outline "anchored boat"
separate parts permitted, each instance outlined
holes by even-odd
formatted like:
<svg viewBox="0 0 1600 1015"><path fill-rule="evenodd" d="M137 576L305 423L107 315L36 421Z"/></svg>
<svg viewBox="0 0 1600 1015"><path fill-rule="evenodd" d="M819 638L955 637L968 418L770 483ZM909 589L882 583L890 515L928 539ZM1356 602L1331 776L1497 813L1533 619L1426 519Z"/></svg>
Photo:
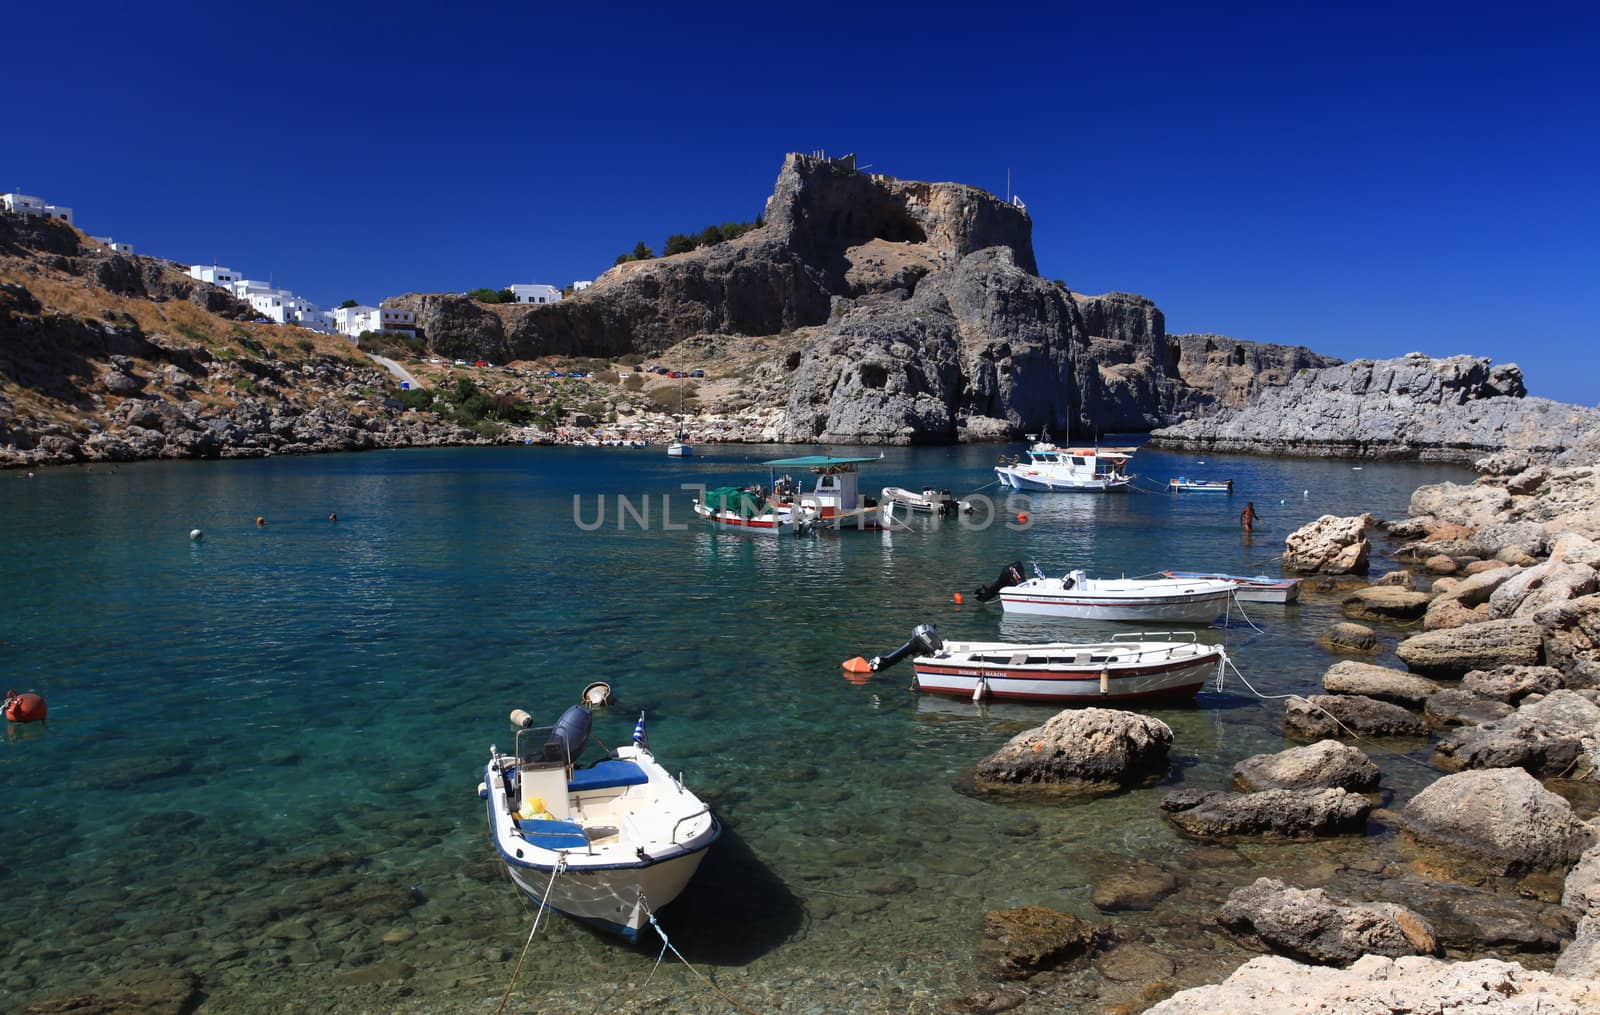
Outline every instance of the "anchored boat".
<svg viewBox="0 0 1600 1015"><path fill-rule="evenodd" d="M768 499L764 490L758 487L725 487L708 490L692 504L696 515L720 530L730 531L792 534L810 527L811 514L801 505Z"/></svg>
<svg viewBox="0 0 1600 1015"><path fill-rule="evenodd" d="M1017 490L1033 492L1107 492L1126 488L1133 479L1123 471L1137 448L1061 448L1050 442L1046 433L1043 440L1036 441L1027 451L1028 461L1014 458L1008 463L1003 460L995 469L1000 485Z"/></svg>
<svg viewBox="0 0 1600 1015"><path fill-rule="evenodd" d="M880 531L893 525L885 506L859 494L858 466L878 458L805 456L764 462L771 471L770 485L710 490L693 505L696 514L723 529L742 531L789 531L813 529ZM789 475L777 476L779 468L803 468L818 477L811 491L802 490Z"/></svg>
<svg viewBox="0 0 1600 1015"><path fill-rule="evenodd" d="M886 512L892 512L895 507L902 507L912 513L929 514L945 517L957 511L958 503L950 491L931 488L924 488L920 494L900 487L884 487L881 492L881 502Z"/></svg>
<svg viewBox="0 0 1600 1015"><path fill-rule="evenodd" d="M1301 579L1275 578L1264 575L1250 577L1219 573L1203 573L1172 571L1163 571L1164 575L1169 578L1185 580L1205 579L1231 582L1234 586L1234 599L1244 602L1285 604L1299 599Z"/></svg>
<svg viewBox="0 0 1600 1015"><path fill-rule="evenodd" d="M514 753L502 754L493 746L479 794L486 802L490 835L512 881L535 902L634 941L652 913L677 898L722 830L708 806L659 765L648 747L642 712L631 744L583 768L575 764L587 743L592 718L584 705L568 707L553 727L535 728L529 714L519 709L511 714L516 730Z"/></svg>
<svg viewBox="0 0 1600 1015"><path fill-rule="evenodd" d="M915 652L915 685L920 692L964 698L1072 703L1095 703L1137 699L1192 697L1208 679L1219 676L1226 656L1223 646L1199 644L1194 632L1129 633L1094 643L1060 642L1028 644L1003 642L944 642L931 625L920 625L906 644L869 662L870 671L880 671Z"/></svg>
<svg viewBox="0 0 1600 1015"><path fill-rule="evenodd" d="M1175 477L1169 480L1168 488L1169 492L1219 493L1229 495L1233 494L1233 484L1231 480L1219 481L1192 479L1185 477Z"/></svg>
<svg viewBox="0 0 1600 1015"><path fill-rule="evenodd" d="M1020 564L1009 565L995 584L978 589L978 601L988 601L998 596L1005 612L1094 620L1208 624L1225 611L1235 588L1234 583L1215 579L1096 579L1087 577L1083 570L1075 570L1060 578L1037 577L1021 579Z"/></svg>

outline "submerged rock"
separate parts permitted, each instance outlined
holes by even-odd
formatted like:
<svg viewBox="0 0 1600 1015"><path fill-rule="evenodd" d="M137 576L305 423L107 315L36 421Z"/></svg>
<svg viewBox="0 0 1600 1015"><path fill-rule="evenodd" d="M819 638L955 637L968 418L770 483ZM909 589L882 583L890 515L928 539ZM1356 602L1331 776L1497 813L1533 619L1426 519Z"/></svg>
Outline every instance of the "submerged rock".
<svg viewBox="0 0 1600 1015"><path fill-rule="evenodd" d="M1421 791L1405 806L1402 817L1405 830L1415 842L1434 849L1464 868L1503 874L1566 868L1575 863L1594 838L1595 832L1580 822L1567 801L1545 789L1522 768L1502 768L1464 772L1445 776Z"/></svg>
<svg viewBox="0 0 1600 1015"><path fill-rule="evenodd" d="M1542 637L1539 627L1531 621L1516 619L1487 621L1452 630L1429 631L1406 639L1397 646L1395 654L1413 670L1427 675L1450 676L1463 675L1471 670L1490 669L1502 665L1535 665L1541 661Z"/></svg>
<svg viewBox="0 0 1600 1015"><path fill-rule="evenodd" d="M1017 980L1057 967L1094 951L1115 938L1108 927L1084 921L1073 915L1037 906L1014 909L993 911L984 914L979 959L985 973L998 980Z"/></svg>
<svg viewBox="0 0 1600 1015"><path fill-rule="evenodd" d="M1364 831L1366 817L1373 805L1366 797L1338 788L1319 789L1273 789L1249 793L1175 789L1164 796L1160 805L1170 819L1184 831L1202 837L1257 835L1280 839L1303 839Z"/></svg>
<svg viewBox="0 0 1600 1015"><path fill-rule="evenodd" d="M1092 903L1103 912L1149 909L1176 889L1178 883L1175 876L1161 867L1140 859L1128 869L1107 875L1096 884L1091 897Z"/></svg>
<svg viewBox="0 0 1600 1015"><path fill-rule="evenodd" d="M1365 956L1343 971L1299 964L1287 958L1265 955L1241 966L1221 984L1187 989L1151 1007L1146 1015L1210 1015L1221 1012L1247 1012L1289 1015L1336 1012L1385 1013L1476 1013L1500 1015L1580 1015L1600 1008L1600 983L1528 970L1517 964L1491 959L1454 963L1424 956L1391 957Z"/></svg>
<svg viewBox="0 0 1600 1015"><path fill-rule="evenodd" d="M1325 964L1345 965L1366 954L1392 956L1431 954L1437 950L1437 941L1428 922L1407 908L1391 903L1350 904L1336 899L1321 889L1299 890L1274 879L1260 878L1254 884L1232 891L1220 912L1221 922L1234 932L1252 933L1270 949L1297 958Z"/></svg>
<svg viewBox="0 0 1600 1015"><path fill-rule="evenodd" d="M1428 593L1410 590L1395 585L1375 585L1371 587L1356 590L1342 601L1341 610L1347 616L1359 621L1394 622L1413 620L1422 616L1431 598Z"/></svg>
<svg viewBox="0 0 1600 1015"><path fill-rule="evenodd" d="M1303 739L1335 738L1353 734L1367 736L1427 736L1427 727L1422 718L1397 705L1361 695L1314 695L1306 698L1291 698L1285 702L1284 727L1286 734Z"/></svg>
<svg viewBox="0 0 1600 1015"><path fill-rule="evenodd" d="M1327 670L1322 679L1322 687L1330 694L1358 695L1411 708L1418 708L1441 687L1433 681L1407 672L1354 661L1342 661Z"/></svg>
<svg viewBox="0 0 1600 1015"><path fill-rule="evenodd" d="M1487 948L1528 953L1548 953L1558 950L1571 933L1575 922L1563 907L1438 880L1420 881L1408 878L1383 883L1383 896L1415 911L1429 921L1441 946L1473 952Z"/></svg>
<svg viewBox="0 0 1600 1015"><path fill-rule="evenodd" d="M1304 789L1339 788L1359 792L1375 789L1380 779L1379 767L1361 751L1334 740L1322 741L1272 754L1255 755L1236 764L1233 771L1235 785L1241 790L1249 792L1271 789Z"/></svg>
<svg viewBox="0 0 1600 1015"><path fill-rule="evenodd" d="M1040 790L1067 795L1100 795L1161 780L1169 768L1168 751L1174 738L1171 729L1159 720L1129 712L1096 708L1064 710L1041 726L1016 735L998 751L978 764L972 780L981 791Z"/></svg>
<svg viewBox="0 0 1600 1015"><path fill-rule="evenodd" d="M1369 654L1377 652L1379 648L1376 636L1372 629L1358 624L1347 622L1340 622L1333 625L1324 633L1320 640L1323 645L1331 651L1349 654Z"/></svg>

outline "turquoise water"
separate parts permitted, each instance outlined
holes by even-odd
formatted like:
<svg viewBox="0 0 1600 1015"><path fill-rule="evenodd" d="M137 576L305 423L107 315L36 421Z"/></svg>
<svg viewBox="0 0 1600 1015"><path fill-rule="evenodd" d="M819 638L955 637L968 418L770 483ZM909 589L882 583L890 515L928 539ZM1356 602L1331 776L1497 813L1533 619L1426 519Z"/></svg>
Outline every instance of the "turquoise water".
<svg viewBox="0 0 1600 1015"><path fill-rule="evenodd" d="M1184 874L1184 889L1154 911L1109 918L1177 956L1183 983L1244 956L1194 930L1223 885L1310 861L1288 846L1219 851L1184 842L1160 818L1153 789L1079 805L985 801L960 790L970 765L1053 709L920 699L908 690L909 666L859 687L840 678L839 661L895 647L923 620L958 638L1104 635L1106 628L1003 622L998 608L951 604L1016 557L1107 576L1172 568L1275 572L1284 534L1323 512L1400 516L1415 485L1465 476L1451 467L1176 456L1141 450L1132 469L1150 487L1174 475L1235 480L1236 496L1146 494L1033 497L1028 528L913 521L911 531L779 539L664 528L691 517L680 483L765 480L759 460L804 450L733 446L680 462L651 449L449 449L220 463L161 463L0 474L3 685L43 692L51 709L47 726L10 726L0 746L0 874L3 1005L87 989L139 969L184 968L201 976L208 1010L494 1010L533 919L493 864L475 791L490 743L509 744L511 707L553 718L592 679L610 680L621 702L595 725L604 743L624 742L643 708L656 754L715 806L729 832L662 923L687 958L755 1010L928 1010L984 983L974 960L984 910L1036 903L1100 918L1087 899L1095 879L1143 855ZM667 1010L729 1010L681 966L649 976L660 944L631 950L560 919L542 927L517 980L514 1010L586 1011L615 992L609 1011L655 998ZM1154 711L1177 731L1171 784L1222 786L1234 760L1281 746L1276 709L1233 684L1190 707ZM1310 691L1330 661L1314 639L1337 615L1337 595L1311 593L1300 607L1251 606L1256 625L1213 632L1261 692ZM988 485L997 448L888 449L863 485L942 486L962 494ZM1095 1006L1138 990L1091 972L1074 989ZM1397 756L1385 761L1385 784L1406 795L1427 776ZM616 494L649 503L650 526L617 521ZM1235 519L1251 499L1267 525L1247 539ZM589 533L574 523L574 496L587 523L606 497L605 526Z"/></svg>

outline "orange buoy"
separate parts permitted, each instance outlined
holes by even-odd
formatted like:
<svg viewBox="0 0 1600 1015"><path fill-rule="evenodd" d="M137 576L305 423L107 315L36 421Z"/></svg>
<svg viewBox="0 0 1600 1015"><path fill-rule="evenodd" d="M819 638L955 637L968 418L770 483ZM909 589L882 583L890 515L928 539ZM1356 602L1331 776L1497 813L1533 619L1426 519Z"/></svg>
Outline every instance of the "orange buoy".
<svg viewBox="0 0 1600 1015"><path fill-rule="evenodd" d="M256 519L256 525L259 527L264 527L265 523L265 520L263 516L258 516Z"/></svg>
<svg viewBox="0 0 1600 1015"><path fill-rule="evenodd" d="M869 662L862 657L857 656L842 663L842 667L846 672L855 674L871 672L871 666Z"/></svg>
<svg viewBox="0 0 1600 1015"><path fill-rule="evenodd" d="M7 690L3 707L4 717L11 722L29 722L45 720L47 712L47 705L41 696L31 693L18 694L13 690Z"/></svg>
<svg viewBox="0 0 1600 1015"><path fill-rule="evenodd" d="M1026 512L1020 512L1016 517L1016 519L1019 524L1026 525L1030 518Z"/></svg>
<svg viewBox="0 0 1600 1015"><path fill-rule="evenodd" d="M963 593L957 592L953 594L953 601L955 605L962 605L964 601Z"/></svg>

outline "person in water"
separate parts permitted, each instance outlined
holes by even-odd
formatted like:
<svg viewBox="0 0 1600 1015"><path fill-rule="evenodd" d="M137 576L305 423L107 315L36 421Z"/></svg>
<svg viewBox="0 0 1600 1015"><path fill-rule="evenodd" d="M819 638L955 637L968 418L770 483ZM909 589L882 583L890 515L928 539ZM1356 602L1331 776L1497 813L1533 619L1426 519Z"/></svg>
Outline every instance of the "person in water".
<svg viewBox="0 0 1600 1015"><path fill-rule="evenodd" d="M1255 522L1259 520L1259 516L1254 508L1253 502L1247 502L1245 509L1241 512L1240 519L1241 524L1246 531L1252 530Z"/></svg>

